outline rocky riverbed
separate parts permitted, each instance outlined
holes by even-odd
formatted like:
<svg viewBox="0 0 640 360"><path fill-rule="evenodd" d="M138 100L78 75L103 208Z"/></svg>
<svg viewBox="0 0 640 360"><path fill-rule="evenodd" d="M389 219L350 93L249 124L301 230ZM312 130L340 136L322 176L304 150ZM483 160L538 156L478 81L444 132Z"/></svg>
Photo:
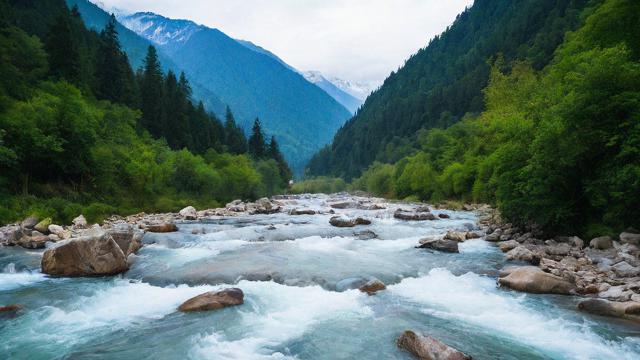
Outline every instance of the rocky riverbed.
<svg viewBox="0 0 640 360"><path fill-rule="evenodd" d="M382 199L339 194L325 195L281 196L249 203L234 201L223 208L198 211L190 206L175 214L143 214L110 218L102 224L89 224L80 216L67 226L52 224L50 220L32 218L0 228L0 300L1 358L97 358L314 359L366 358L377 359L441 358L562 359L635 359L640 356L638 235L628 231L615 238L579 239L573 236L548 239L501 222L498 214L488 206L468 206L459 211L411 203L391 203Z"/></svg>

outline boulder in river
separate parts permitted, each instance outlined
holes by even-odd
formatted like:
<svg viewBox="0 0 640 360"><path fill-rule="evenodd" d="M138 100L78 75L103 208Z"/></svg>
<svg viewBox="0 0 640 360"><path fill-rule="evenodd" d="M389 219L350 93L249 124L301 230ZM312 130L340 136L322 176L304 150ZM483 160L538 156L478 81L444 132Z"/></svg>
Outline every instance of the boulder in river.
<svg viewBox="0 0 640 360"><path fill-rule="evenodd" d="M371 221L360 217L356 218L351 218L344 216L332 216L329 221L332 226L339 227L354 227L358 225L370 225Z"/></svg>
<svg viewBox="0 0 640 360"><path fill-rule="evenodd" d="M506 259L510 261L523 261L535 264L539 262L540 258L538 255L524 246L520 245L511 250L506 253Z"/></svg>
<svg viewBox="0 0 640 360"><path fill-rule="evenodd" d="M11 318L15 317L25 308L21 305L17 304L9 304L11 305L0 306L0 318L4 317Z"/></svg>
<svg viewBox="0 0 640 360"><path fill-rule="evenodd" d="M459 253L458 241L447 239L440 239L427 238L420 240L420 245L417 247L422 248L429 249L446 252L455 253Z"/></svg>
<svg viewBox="0 0 640 360"><path fill-rule="evenodd" d="M421 360L472 360L471 356L465 354L438 340L431 336L427 336L408 330L403 333L397 340L397 346L402 349L410 353L417 358Z"/></svg>
<svg viewBox="0 0 640 360"><path fill-rule="evenodd" d="M179 211L179 214L183 219L188 220L196 220L197 218L197 210L192 206L188 206Z"/></svg>
<svg viewBox="0 0 640 360"><path fill-rule="evenodd" d="M445 234L444 239L447 240L453 240L459 242L464 242L467 238L466 233L464 232L453 231L449 231Z"/></svg>
<svg viewBox="0 0 640 360"><path fill-rule="evenodd" d="M613 247L613 243L611 237L609 236L601 236L603 237L598 237L591 240L589 244L591 248L597 249L600 250L604 250L609 249Z"/></svg>
<svg viewBox="0 0 640 360"><path fill-rule="evenodd" d="M297 216L302 215L315 215L316 213L316 211L311 209L298 209L294 208L288 213L291 215Z"/></svg>
<svg viewBox="0 0 640 360"><path fill-rule="evenodd" d="M244 295L241 289L235 288L230 288L216 292L209 292L201 294L186 301L178 307L179 311L185 312L202 311L215 310L231 306L240 305L244 303Z"/></svg>
<svg viewBox="0 0 640 360"><path fill-rule="evenodd" d="M577 304L577 308L582 311L598 315L612 317L621 317L619 318L629 317L635 320L640 320L640 302L631 301L621 302L607 301L609 300L592 298L584 300Z"/></svg>
<svg viewBox="0 0 640 360"><path fill-rule="evenodd" d="M8 246L16 245L17 243L23 235L23 229L18 225L8 225L0 228L0 244L5 245L10 245Z"/></svg>
<svg viewBox="0 0 640 360"><path fill-rule="evenodd" d="M337 209L343 209L356 208L358 205L358 203L354 201L340 201L342 202L337 202L331 203L328 205L332 208Z"/></svg>
<svg viewBox="0 0 640 360"><path fill-rule="evenodd" d="M377 238L378 236L374 231L370 230L362 230L364 231L359 231L354 233L354 236L358 238L358 240L368 240Z"/></svg>
<svg viewBox="0 0 640 360"><path fill-rule="evenodd" d="M412 212L401 209L397 209L394 213L394 218L402 220L411 221L437 220L437 217L429 212Z"/></svg>
<svg viewBox="0 0 640 360"><path fill-rule="evenodd" d="M498 281L501 286L505 286L514 290L531 293L538 293L561 294L567 295L575 292L575 286L571 283L560 277L545 272L537 267L529 266L525 266L511 269L506 276L502 277Z"/></svg>
<svg viewBox="0 0 640 360"><path fill-rule="evenodd" d="M142 246L142 241L143 233L140 231L127 224L122 224L108 231L108 233L113 239L123 252L126 257L137 252Z"/></svg>
<svg viewBox="0 0 640 360"><path fill-rule="evenodd" d="M367 283L368 281L367 279L360 277L356 277L352 278L349 278L343 279L337 282L335 286L337 292L342 292L353 289L357 289L361 287Z"/></svg>
<svg viewBox="0 0 640 360"><path fill-rule="evenodd" d="M114 275L126 271L128 267L125 254L122 250L109 234L103 231L96 231L95 233L82 237L66 240L57 244L44 252L41 262L42 272L50 275L71 277L82 276L93 276Z"/></svg>
<svg viewBox="0 0 640 360"><path fill-rule="evenodd" d="M372 279L367 282L359 288L360 291L368 294L369 295L373 295L377 292L386 289L386 285L381 281L377 279Z"/></svg>
<svg viewBox="0 0 640 360"><path fill-rule="evenodd" d="M158 233L166 233L179 231L175 223L171 222L161 222L159 223L155 223L146 225L145 229L149 232Z"/></svg>

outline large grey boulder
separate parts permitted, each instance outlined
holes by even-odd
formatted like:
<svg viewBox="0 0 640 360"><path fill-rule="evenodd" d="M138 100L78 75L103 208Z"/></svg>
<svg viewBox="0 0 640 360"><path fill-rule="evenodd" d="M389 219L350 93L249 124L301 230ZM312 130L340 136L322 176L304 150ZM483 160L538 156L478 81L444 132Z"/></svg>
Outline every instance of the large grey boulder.
<svg viewBox="0 0 640 360"><path fill-rule="evenodd" d="M410 353L417 358L421 360L472 360L470 356L463 353L432 337L418 334L413 331L408 330L401 335L397 341L397 346L402 349Z"/></svg>
<svg viewBox="0 0 640 360"><path fill-rule="evenodd" d="M592 299L582 300L577 306L578 310L602 316L626 318L630 318L636 320L640 320L640 303L632 301L622 302L615 302L602 299Z"/></svg>
<svg viewBox="0 0 640 360"><path fill-rule="evenodd" d="M567 295L575 292L575 285L560 277L547 273L536 267L530 266L525 266L511 269L506 276L502 277L498 281L501 286L505 286L514 290L531 293L563 294Z"/></svg>
<svg viewBox="0 0 640 360"><path fill-rule="evenodd" d="M435 220L438 218L430 212L412 212L400 209L397 209L394 213L394 218L407 221L418 221L431 220Z"/></svg>
<svg viewBox="0 0 640 360"><path fill-rule="evenodd" d="M358 225L370 225L371 221L360 217L356 218L351 218L344 216L332 216L329 221L332 226L339 227L354 227Z"/></svg>
<svg viewBox="0 0 640 360"><path fill-rule="evenodd" d="M18 225L8 225L0 228L0 244L12 246L17 244L17 243L23 235L23 229Z"/></svg>
<svg viewBox="0 0 640 360"><path fill-rule="evenodd" d="M202 311L215 310L231 306L243 304L244 295L241 289L235 288L231 288L216 292L209 292L201 294L186 301L178 307L179 311L185 312Z"/></svg>
<svg viewBox="0 0 640 360"><path fill-rule="evenodd" d="M421 248L430 249L445 252L458 253L459 251L458 241L447 239L440 239L427 238L420 240L420 245L417 247Z"/></svg>
<svg viewBox="0 0 640 360"><path fill-rule="evenodd" d="M112 229L108 230L108 233L124 253L125 257L127 257L131 254L135 254L142 246L142 242L143 232L139 231L133 227L127 224L121 224Z"/></svg>
<svg viewBox="0 0 640 360"><path fill-rule="evenodd" d="M82 214L72 220L73 227L77 229L86 229L88 226L88 224L86 219Z"/></svg>
<svg viewBox="0 0 640 360"><path fill-rule="evenodd" d="M122 250L109 234L103 231L95 231L95 233L82 237L66 240L57 244L44 252L41 262L42 272L50 275L71 277L84 276L93 276L114 275L126 271L128 267L125 254Z"/></svg>
<svg viewBox="0 0 640 360"><path fill-rule="evenodd" d="M22 221L20 225L22 229L25 229L30 230L34 228L39 222L39 221L38 217L34 216L30 216L28 217Z"/></svg>

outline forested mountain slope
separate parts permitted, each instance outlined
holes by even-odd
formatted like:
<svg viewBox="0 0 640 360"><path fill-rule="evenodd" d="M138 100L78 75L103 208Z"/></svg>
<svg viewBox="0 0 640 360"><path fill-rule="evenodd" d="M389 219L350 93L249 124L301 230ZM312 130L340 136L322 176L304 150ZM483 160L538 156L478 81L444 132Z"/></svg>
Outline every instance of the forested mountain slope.
<svg viewBox="0 0 640 360"><path fill-rule="evenodd" d="M194 76L178 65L160 49L158 49L158 57L164 71L172 70L175 74L184 71L191 80L194 98L202 101L207 109L219 116L224 116L226 104L223 103L216 94L200 84ZM143 66L148 46L153 45L151 41L137 34L121 24L117 22L117 29L121 44L128 56L132 67L136 70ZM77 6L84 22L88 28L98 31L102 30L106 26L110 19L110 14L88 0L65 0L69 7Z"/></svg>
<svg viewBox="0 0 640 360"><path fill-rule="evenodd" d="M268 54L247 47L218 30L199 25L189 21L169 19L152 13L138 13L120 19L129 27L152 41L190 76L216 94L233 109L239 124L248 130L256 117L259 117L266 133L277 138L289 163L300 171L306 162L316 151L329 142L337 130L350 116L349 111L321 89L307 81L302 76Z"/></svg>
<svg viewBox="0 0 640 360"><path fill-rule="evenodd" d="M500 58L492 67L487 88L483 92L486 110L477 116L470 116L446 129L435 128L418 132L418 151L392 164L373 163L354 184L356 188L391 197L438 201L449 199L497 204L502 215L507 221L535 231L543 230L549 234L578 234L588 239L605 234L612 235L640 227L640 211L637 205L640 200L640 41L640 2L633 0L606 0L584 11L585 22L577 31L568 33L565 40L554 54L548 66L539 70L527 61L506 62Z"/></svg>
<svg viewBox="0 0 640 360"><path fill-rule="evenodd" d="M370 95L360 111L338 131L331 145L319 152L308 165L308 175L332 174L350 179L358 175L374 161L393 162L414 151L415 135L420 128L446 127L456 123L467 113L478 113L485 109L482 92L488 82L492 60L501 55L507 64L514 59L528 60L535 69L541 69L550 61L553 53L564 37L566 31L576 29L581 23L581 13L586 7L599 4L601 0L476 0L471 8L459 15L453 25L405 62L403 67L389 76L381 88Z"/></svg>

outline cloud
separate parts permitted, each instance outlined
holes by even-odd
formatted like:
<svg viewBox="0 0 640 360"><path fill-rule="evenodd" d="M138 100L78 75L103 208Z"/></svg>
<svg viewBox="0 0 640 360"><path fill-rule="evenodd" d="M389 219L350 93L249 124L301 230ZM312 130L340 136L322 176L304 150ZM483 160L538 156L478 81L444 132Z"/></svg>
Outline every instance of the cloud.
<svg viewBox="0 0 640 360"><path fill-rule="evenodd" d="M380 82L393 70L397 69L409 56L428 43L429 39L443 31L474 0L135 0L100 0L106 8L116 8L128 12L151 11L170 18L188 19L220 30L235 38L249 40L273 52L293 66L301 70L318 70L328 75L356 81Z"/></svg>

